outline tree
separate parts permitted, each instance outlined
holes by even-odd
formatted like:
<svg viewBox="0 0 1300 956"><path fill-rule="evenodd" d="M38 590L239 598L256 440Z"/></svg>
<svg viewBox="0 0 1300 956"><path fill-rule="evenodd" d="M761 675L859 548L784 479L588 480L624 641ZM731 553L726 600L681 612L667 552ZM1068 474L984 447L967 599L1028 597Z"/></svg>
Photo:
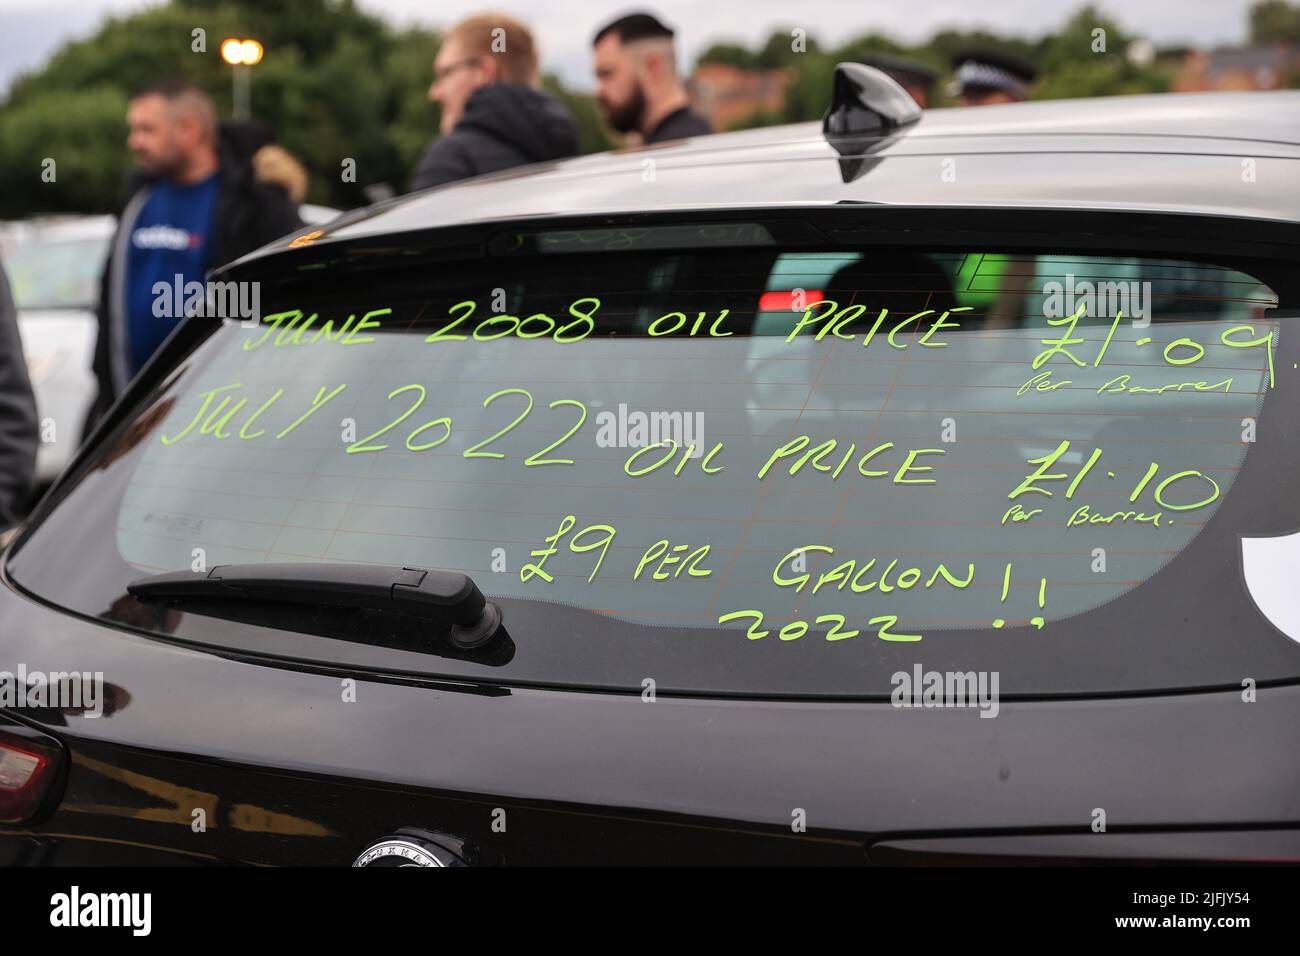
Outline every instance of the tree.
<svg viewBox="0 0 1300 956"><path fill-rule="evenodd" d="M807 35L803 30L787 29L780 29L772 32L756 56L756 66L760 69L776 69L792 66L798 66L806 57L819 55L821 51L815 39Z"/></svg>
<svg viewBox="0 0 1300 956"><path fill-rule="evenodd" d="M743 70L758 70L757 56L742 45L730 42L714 43L700 55L697 64L712 63L730 66Z"/></svg>
<svg viewBox="0 0 1300 956"><path fill-rule="evenodd" d="M838 61L858 62L872 54L883 54L897 56L905 56L909 54L908 48L885 35L876 33L870 33L854 37L832 52L832 57Z"/></svg>
<svg viewBox="0 0 1300 956"><path fill-rule="evenodd" d="M126 162L105 162L103 158L125 153L123 121L128 99L112 86L101 85L78 92L58 89L28 94L20 105L0 111L0 179L18 188L0 189L0 218L12 218L34 213L87 212L115 212Z"/></svg>
<svg viewBox="0 0 1300 956"><path fill-rule="evenodd" d="M1059 99L1168 91L1169 80L1167 67L1145 67L1132 63L1126 55L1129 45L1135 38L1122 29L1118 23L1091 6L1085 6L1069 19L1059 32L1046 39L1038 55L1040 75L1033 92L1035 99Z"/></svg>
<svg viewBox="0 0 1300 956"><path fill-rule="evenodd" d="M1257 44L1284 42L1300 45L1300 6L1294 5L1284 0L1262 0L1251 7L1249 15L1250 33L1251 42Z"/></svg>

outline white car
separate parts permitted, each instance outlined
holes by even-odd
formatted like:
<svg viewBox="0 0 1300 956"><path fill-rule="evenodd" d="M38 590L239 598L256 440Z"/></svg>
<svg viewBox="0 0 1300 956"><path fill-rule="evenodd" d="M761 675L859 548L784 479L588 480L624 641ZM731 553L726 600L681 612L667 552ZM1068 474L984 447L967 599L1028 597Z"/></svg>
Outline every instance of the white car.
<svg viewBox="0 0 1300 956"><path fill-rule="evenodd" d="M46 485L57 476L80 444L85 419L97 390L91 368L97 331L95 312L101 273L116 223L113 216L60 216L39 218L0 225L0 257L9 278L18 312L18 322L41 423L41 444L38 451L36 477L38 485Z"/></svg>

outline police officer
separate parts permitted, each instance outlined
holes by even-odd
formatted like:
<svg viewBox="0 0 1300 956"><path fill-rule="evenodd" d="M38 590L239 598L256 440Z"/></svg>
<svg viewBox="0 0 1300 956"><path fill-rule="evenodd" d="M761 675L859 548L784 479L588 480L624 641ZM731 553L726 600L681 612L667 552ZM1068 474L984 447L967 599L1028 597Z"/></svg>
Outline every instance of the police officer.
<svg viewBox="0 0 1300 956"><path fill-rule="evenodd" d="M949 89L950 94L957 98L961 106L976 106L1018 102L1027 100L1037 72L1032 65L1013 55L999 51L975 50L961 53L953 58L954 79Z"/></svg>

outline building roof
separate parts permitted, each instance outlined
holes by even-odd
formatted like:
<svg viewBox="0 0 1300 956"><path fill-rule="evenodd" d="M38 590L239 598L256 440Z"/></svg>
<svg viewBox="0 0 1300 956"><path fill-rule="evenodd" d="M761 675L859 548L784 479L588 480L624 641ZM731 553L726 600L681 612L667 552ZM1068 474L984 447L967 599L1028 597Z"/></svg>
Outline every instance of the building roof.
<svg viewBox="0 0 1300 956"><path fill-rule="evenodd" d="M1244 70L1251 71L1266 69L1281 72L1293 55L1290 49L1284 44L1273 45L1241 48L1217 48L1209 52L1206 58L1206 71L1212 74L1230 71Z"/></svg>
<svg viewBox="0 0 1300 956"><path fill-rule="evenodd" d="M700 209L817 206L849 202L903 205L1158 211L1248 217L1300 222L1300 91L1145 95L930 110L898 135L871 143L866 169L846 182L839 155L825 140L818 122L762 128L533 166L441 187L395 200L326 228L321 242L486 221L555 216Z"/></svg>

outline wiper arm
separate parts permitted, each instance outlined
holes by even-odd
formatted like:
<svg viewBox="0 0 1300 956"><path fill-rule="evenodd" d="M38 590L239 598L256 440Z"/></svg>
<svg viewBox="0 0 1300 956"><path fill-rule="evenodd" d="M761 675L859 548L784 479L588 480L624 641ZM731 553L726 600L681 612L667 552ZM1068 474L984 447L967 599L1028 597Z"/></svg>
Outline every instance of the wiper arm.
<svg viewBox="0 0 1300 956"><path fill-rule="evenodd" d="M419 617L450 625L452 644L463 649L480 647L492 639L501 625L501 611L487 601L469 576L456 572L430 569L352 564L268 564L216 565L206 575L190 572L164 573L128 584L127 591L140 600L169 601L189 599L284 603L386 611Z"/></svg>

